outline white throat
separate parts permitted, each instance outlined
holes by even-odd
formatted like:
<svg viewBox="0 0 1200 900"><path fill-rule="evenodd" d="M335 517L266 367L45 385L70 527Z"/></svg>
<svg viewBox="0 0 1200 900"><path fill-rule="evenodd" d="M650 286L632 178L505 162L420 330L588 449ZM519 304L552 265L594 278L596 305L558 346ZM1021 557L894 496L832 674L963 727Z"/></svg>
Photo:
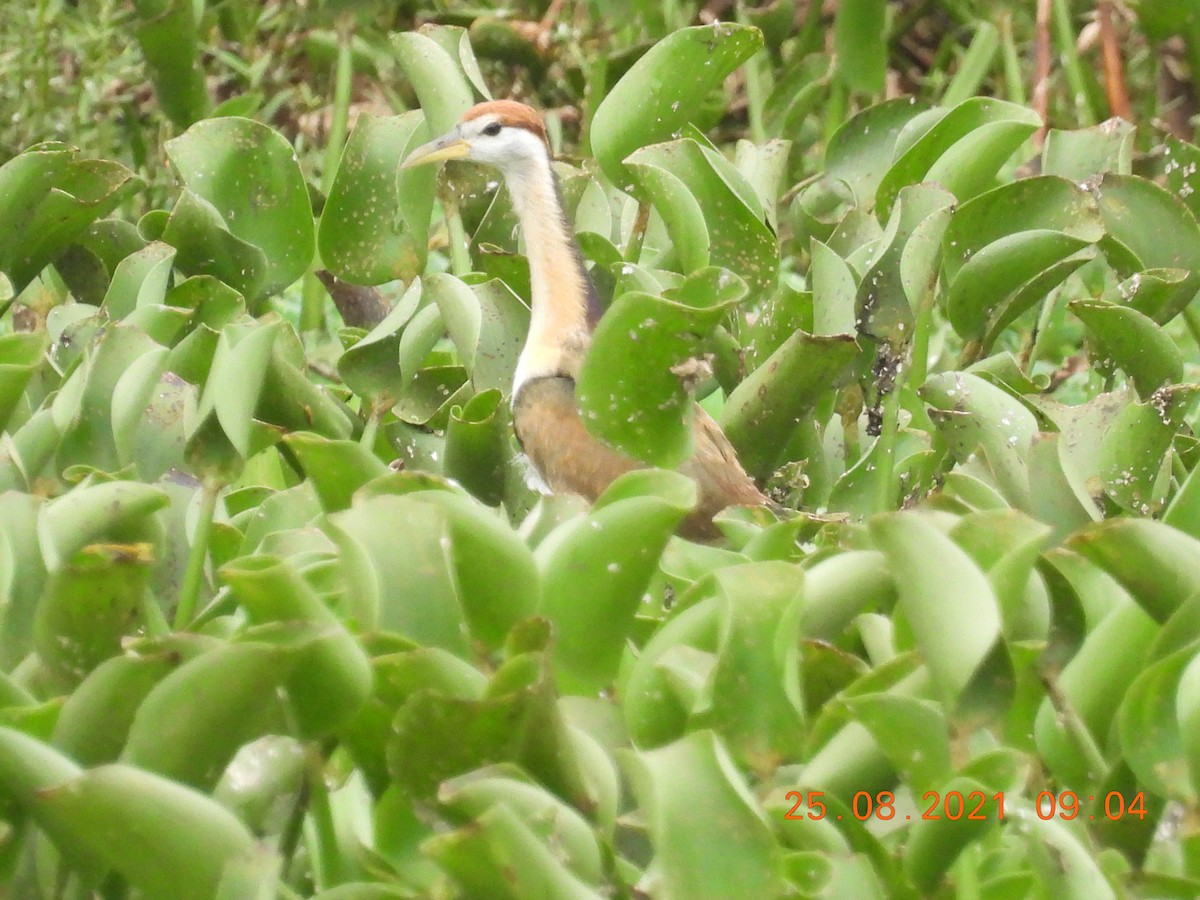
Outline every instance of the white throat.
<svg viewBox="0 0 1200 900"><path fill-rule="evenodd" d="M577 376L582 351L588 342L587 311L587 289L577 264L571 237L558 196L549 158L538 141L538 152L524 154L505 165L502 170L520 225L530 266L531 292L531 316L529 332L515 372L512 395L514 399L523 384L538 377L560 375Z"/></svg>

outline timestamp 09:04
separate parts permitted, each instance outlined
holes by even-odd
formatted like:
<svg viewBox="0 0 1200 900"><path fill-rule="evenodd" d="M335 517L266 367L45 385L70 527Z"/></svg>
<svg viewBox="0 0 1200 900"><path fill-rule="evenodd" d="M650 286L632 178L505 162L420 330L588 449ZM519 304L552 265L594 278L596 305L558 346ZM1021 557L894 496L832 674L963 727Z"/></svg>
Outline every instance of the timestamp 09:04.
<svg viewBox="0 0 1200 900"><path fill-rule="evenodd" d="M1100 797L1087 796L1087 802L1102 801L1092 814L1087 814L1082 809L1079 796L1073 791L1054 792L1042 791L1034 799L1034 812L1042 821L1057 818L1070 821L1076 818L1118 820L1127 816L1144 819L1146 813L1144 793L1140 791L1128 798L1115 790ZM986 821L1005 819L1005 793L999 792L989 795L981 791L968 792L948 791L944 795L936 791L927 791L922 795L923 812L918 816L907 814L902 819ZM896 818L895 795L890 791L881 791L874 794L859 790L852 798L850 810L856 820L865 821L873 818L888 821ZM828 818L823 791L789 791L785 799L793 804L785 814L785 819L795 820Z"/></svg>

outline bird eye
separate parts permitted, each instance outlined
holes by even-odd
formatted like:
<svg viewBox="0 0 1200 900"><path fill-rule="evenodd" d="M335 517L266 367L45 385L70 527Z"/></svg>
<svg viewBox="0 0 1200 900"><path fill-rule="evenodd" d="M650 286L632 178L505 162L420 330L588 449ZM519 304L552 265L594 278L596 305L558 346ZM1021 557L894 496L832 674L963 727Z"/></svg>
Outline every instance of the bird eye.
<svg viewBox="0 0 1200 900"><path fill-rule="evenodd" d="M501 130L501 126L499 122L492 122L482 129L482 134L489 136L495 136L499 134Z"/></svg>

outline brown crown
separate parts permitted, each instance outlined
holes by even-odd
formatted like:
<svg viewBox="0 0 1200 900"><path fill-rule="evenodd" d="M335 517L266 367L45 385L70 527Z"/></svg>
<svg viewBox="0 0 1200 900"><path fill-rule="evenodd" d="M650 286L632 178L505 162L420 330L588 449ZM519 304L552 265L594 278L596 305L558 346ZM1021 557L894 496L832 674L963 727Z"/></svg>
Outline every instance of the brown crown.
<svg viewBox="0 0 1200 900"><path fill-rule="evenodd" d="M478 103L461 116L460 122L467 122L492 113L504 127L522 128L534 134L544 143L548 144L546 132L540 116L532 107L512 100L497 100Z"/></svg>

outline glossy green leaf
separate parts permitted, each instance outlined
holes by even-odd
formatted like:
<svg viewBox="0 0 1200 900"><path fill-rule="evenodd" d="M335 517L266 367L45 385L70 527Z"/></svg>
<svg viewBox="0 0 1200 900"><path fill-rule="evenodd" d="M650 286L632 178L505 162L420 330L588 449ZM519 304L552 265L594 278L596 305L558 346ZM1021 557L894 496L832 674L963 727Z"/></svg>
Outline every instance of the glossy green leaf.
<svg viewBox="0 0 1200 900"><path fill-rule="evenodd" d="M1175 343L1150 318L1135 310L1104 301L1094 300L1074 300L1069 307L1084 323L1098 346L1098 350L1126 372L1143 398L1147 398L1163 385L1181 382L1183 375L1183 360Z"/></svg>
<svg viewBox="0 0 1200 900"><path fill-rule="evenodd" d="M211 790L241 745L279 728L283 720L282 709L273 696L292 670L295 658L277 648L256 642L221 646L187 661L156 684L145 697L131 723L121 760L203 790Z"/></svg>
<svg viewBox="0 0 1200 900"><path fill-rule="evenodd" d="M642 148L627 159L629 171L663 217L667 230L671 234L684 275L711 265L733 270L745 281L754 296L774 288L778 266L776 239L764 220L757 196L741 174L717 153L693 140L687 139Z"/></svg>
<svg viewBox="0 0 1200 900"><path fill-rule="evenodd" d="M921 397L933 407L935 419L942 427L957 459L963 461L978 448L982 449L1006 500L1017 508L1027 509L1030 502L1028 476L1025 455L1038 425L1032 413L1008 394L978 376L965 373L945 373L931 377L920 390Z"/></svg>
<svg viewBox="0 0 1200 900"><path fill-rule="evenodd" d="M1042 173L1079 181L1108 173L1127 175L1131 173L1134 126L1123 119L1113 118L1101 124L1083 129L1072 130L1048 129L1043 150Z"/></svg>
<svg viewBox="0 0 1200 900"><path fill-rule="evenodd" d="M1109 174L1098 184L1095 194L1108 236L1138 260L1141 269L1164 268L1200 269L1200 224L1180 199L1151 181L1137 177ZM1119 269L1124 260L1118 259L1113 265Z"/></svg>
<svg viewBox="0 0 1200 900"><path fill-rule="evenodd" d="M603 895L570 871L531 826L507 806L498 803L476 817L468 827L434 837L423 849L462 886L467 896L491 896L501 900L535 896L551 896L565 900L599 900Z"/></svg>
<svg viewBox="0 0 1200 900"><path fill-rule="evenodd" d="M398 60L420 101L430 137L439 136L449 131L460 117L473 103L472 91L460 62L435 40L426 34L418 32L403 32L392 37Z"/></svg>
<svg viewBox="0 0 1200 900"><path fill-rule="evenodd" d="M245 118L227 117L200 121L181 136L166 142L167 154L189 191L202 200L217 218L214 225L262 252L265 262L260 281L241 293L253 298L273 294L288 286L310 267L315 247L312 212L307 189L293 150L283 137L268 127Z"/></svg>
<svg viewBox="0 0 1200 900"><path fill-rule="evenodd" d="M253 851L254 837L234 815L207 797L174 782L125 765L115 764L89 770L74 778L44 789L28 807L34 818L67 860L83 870L99 873L112 869L149 897L206 900L211 897L227 865Z"/></svg>
<svg viewBox="0 0 1200 900"><path fill-rule="evenodd" d="M122 655L111 658L97 666L69 696L56 721L52 739L53 746L84 766L92 766L115 761L119 758L139 706L155 686L179 665L180 661L175 654L161 653L147 655Z"/></svg>
<svg viewBox="0 0 1200 900"><path fill-rule="evenodd" d="M898 195L885 232L872 252L870 268L863 274L856 296L855 321L858 331L897 348L905 346L912 337L916 311L927 293L931 292L936 279L941 236L947 226L954 203L954 196L929 184L904 187Z"/></svg>
<svg viewBox="0 0 1200 900"><path fill-rule="evenodd" d="M634 179L622 163L637 148L670 139L691 119L699 103L735 69L762 47L762 35L756 28L726 23L676 30L657 43L637 61L607 95L596 111L593 120L593 147L602 169L610 180L623 188L632 185Z"/></svg>
<svg viewBox="0 0 1200 900"><path fill-rule="evenodd" d="M777 896L781 883L780 851L754 799L719 740L709 731L698 731L664 748L627 755L626 766L637 800L645 812L647 830L655 854L653 863L666 897L725 898L732 896Z"/></svg>
<svg viewBox="0 0 1200 900"><path fill-rule="evenodd" d="M918 136L914 133L907 141L902 133L897 149L898 156L879 184L876 197L877 205L886 213L902 187L927 180L936 181L963 201L989 188L997 171L1017 149L1041 124L1036 114L1024 107L987 97L973 97L948 111Z"/></svg>
<svg viewBox="0 0 1200 900"><path fill-rule="evenodd" d="M47 341L43 333L17 333L0 336L0 428L4 428L18 405L32 376L41 364Z"/></svg>
<svg viewBox="0 0 1200 900"><path fill-rule="evenodd" d="M10 238L0 252L0 270L7 274L16 290L21 290L52 262L96 220L108 215L140 185L132 171L115 162L97 159L79 159L77 150L64 144L44 143L35 146L0 166L0 210L9 229Z"/></svg>
<svg viewBox="0 0 1200 900"><path fill-rule="evenodd" d="M892 161L897 139L911 120L929 110L929 105L912 96L886 101L863 110L841 125L830 139L824 157L824 169L828 177L841 180L849 188L855 200L864 207L873 205L879 185Z"/></svg>
<svg viewBox="0 0 1200 900"><path fill-rule="evenodd" d="M255 623L280 622L305 622L319 628L318 638L299 650L294 670L285 683L291 710L303 737L323 735L334 731L358 710L371 691L372 675L368 657L359 644L317 594L289 564L268 556L252 556L241 558L223 567L220 574Z"/></svg>
<svg viewBox="0 0 1200 900"><path fill-rule="evenodd" d="M131 633L145 598L153 547L148 544L117 544L97 543L88 546L64 561L52 572L37 611L34 627L34 640L40 658L58 677L69 683L76 683L106 659L120 652L122 638Z"/></svg>
<svg viewBox="0 0 1200 900"><path fill-rule="evenodd" d="M1090 742L1104 749L1122 698L1144 663L1145 654L1157 631L1154 621L1136 604L1127 604L1112 612L1090 631L1080 649L1057 677L1055 687L1074 719L1067 719L1048 698L1043 701L1037 715L1035 733L1037 749L1051 771L1068 783L1083 783L1097 779L1103 773L1095 771L1084 745Z"/></svg>
<svg viewBox="0 0 1200 900"><path fill-rule="evenodd" d="M1115 518L1090 526L1072 537L1069 546L1112 575L1156 621L1165 622L1185 600L1200 588L1200 541L1168 525L1150 520Z"/></svg>
<svg viewBox="0 0 1200 900"><path fill-rule="evenodd" d="M318 237L321 260L338 277L355 284L377 284L396 279L408 281L423 273L425 263L428 226L434 197L435 174L429 167L398 170L399 163L418 145L429 138L420 113L410 112L394 117L359 116L347 142L321 216Z"/></svg>
<svg viewBox="0 0 1200 900"><path fill-rule="evenodd" d="M540 544L536 552L542 583L540 611L555 627L554 659L560 683L576 691L601 688L613 678L644 592L668 539L696 501L696 487L690 479L673 472L637 469L617 479L597 501L590 515L565 522ZM579 602L583 585L590 600Z"/></svg>
<svg viewBox="0 0 1200 900"><path fill-rule="evenodd" d="M1193 385L1182 385L1163 389L1146 401L1130 404L1120 412L1102 439L1099 450L1099 465L1105 491L1120 506L1130 511L1145 515L1161 507L1165 497L1174 435L1195 398L1197 388Z"/></svg>
<svg viewBox="0 0 1200 900"><path fill-rule="evenodd" d="M186 127L204 115L209 104L203 69L199 66L202 7L189 0L137 0L133 5L136 12L135 34L148 68L158 103L171 121L179 127Z"/></svg>
<svg viewBox="0 0 1200 900"><path fill-rule="evenodd" d="M702 355L703 338L727 313L725 306L700 307L639 292L629 292L618 298L597 327L576 386L576 399L587 430L609 445L651 465L677 466L692 454L694 439L692 392L681 371L690 361Z"/></svg>
<svg viewBox="0 0 1200 900"><path fill-rule="evenodd" d="M465 406L452 408L446 432L445 474L462 485L476 497L491 506L498 506L504 498L507 468L510 458L509 444L510 426L509 417L503 406L503 396L499 390L492 389L475 395Z"/></svg>
<svg viewBox="0 0 1200 900"><path fill-rule="evenodd" d="M720 418L720 423L739 454L742 464L752 476L768 475L780 461L788 439L795 430L803 414L813 408L849 367L859 348L850 335L816 336L797 331L738 386L727 400Z"/></svg>
<svg viewBox="0 0 1200 900"><path fill-rule="evenodd" d="M1122 701L1117 717L1117 722L1124 758L1137 777L1137 782L1157 794L1186 800L1195 796L1195 788L1191 781L1179 724L1176 717L1177 703L1185 698L1181 695L1182 676L1196 657L1196 648L1193 644L1147 666L1131 684Z"/></svg>
<svg viewBox="0 0 1200 900"><path fill-rule="evenodd" d="M899 606L910 623L918 646L934 677L935 690L950 702L959 697L993 650L1000 635L1001 619L995 595L983 572L945 536L924 519L915 515L893 514L871 520L871 536L888 558L894 573L905 573L896 582Z"/></svg>

